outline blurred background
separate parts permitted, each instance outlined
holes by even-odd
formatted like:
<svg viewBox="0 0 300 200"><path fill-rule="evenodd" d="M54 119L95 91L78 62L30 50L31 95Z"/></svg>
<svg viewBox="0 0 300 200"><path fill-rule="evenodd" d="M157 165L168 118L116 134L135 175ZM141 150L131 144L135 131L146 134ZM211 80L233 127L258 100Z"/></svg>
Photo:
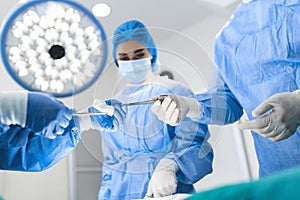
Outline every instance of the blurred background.
<svg viewBox="0 0 300 200"><path fill-rule="evenodd" d="M103 72L99 78L85 90L73 96L60 98L66 105L79 110L92 104L95 98L102 99L110 98L120 87L122 83L111 57L111 39L112 31L120 24L128 20L135 19L142 21L150 30L159 51L159 60L161 64L160 72L164 74L171 74L177 80L190 87L197 93L205 90L212 76L213 68L213 46L215 37L228 20L241 1L237 0L191 0L187 1L173 0L153 0L149 1L143 0L129 0L125 1L115 0L78 0L77 2L92 12L97 4L105 4L109 8L107 16L96 16L104 29L108 46L108 58ZM82 140L74 152L51 168L43 172L32 173L0 171L0 192L6 200L28 199L33 200L48 200L52 199L67 200L96 200L101 181L101 172L102 158L100 142L102 136L95 129L83 134ZM214 172L195 184L197 191L201 191L222 185L245 181L257 178L257 164L252 142L252 138L249 132L242 133L235 124L224 126L210 126L211 134L210 141L215 151ZM2 64L0 68L1 90L24 90L9 74ZM0 19L2 24L6 22L7 16L11 14L15 8L26 1L9 0L0 2ZM97 11L95 16L105 11Z"/></svg>

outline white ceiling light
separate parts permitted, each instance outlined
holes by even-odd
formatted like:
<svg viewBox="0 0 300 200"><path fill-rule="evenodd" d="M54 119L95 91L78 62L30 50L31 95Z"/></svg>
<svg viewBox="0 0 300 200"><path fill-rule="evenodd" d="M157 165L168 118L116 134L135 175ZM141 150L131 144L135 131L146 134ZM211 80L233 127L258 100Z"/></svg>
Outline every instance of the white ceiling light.
<svg viewBox="0 0 300 200"><path fill-rule="evenodd" d="M100 17L104 17L108 16L111 12L111 10L109 6L107 4L103 3L99 3L95 5L94 5L92 9L92 12L95 16Z"/></svg>

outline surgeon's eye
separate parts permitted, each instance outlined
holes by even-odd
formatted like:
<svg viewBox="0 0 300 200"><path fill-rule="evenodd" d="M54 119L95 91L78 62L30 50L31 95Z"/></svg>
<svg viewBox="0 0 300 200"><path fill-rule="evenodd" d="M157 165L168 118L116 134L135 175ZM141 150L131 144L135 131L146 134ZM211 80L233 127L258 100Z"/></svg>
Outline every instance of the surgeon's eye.
<svg viewBox="0 0 300 200"><path fill-rule="evenodd" d="M134 53L134 57L133 58L134 60L138 59L145 58L146 54L146 50L144 49L138 49L140 50L136 50Z"/></svg>
<svg viewBox="0 0 300 200"><path fill-rule="evenodd" d="M130 60L128 55L126 54L119 54L117 60L122 60L123 61Z"/></svg>

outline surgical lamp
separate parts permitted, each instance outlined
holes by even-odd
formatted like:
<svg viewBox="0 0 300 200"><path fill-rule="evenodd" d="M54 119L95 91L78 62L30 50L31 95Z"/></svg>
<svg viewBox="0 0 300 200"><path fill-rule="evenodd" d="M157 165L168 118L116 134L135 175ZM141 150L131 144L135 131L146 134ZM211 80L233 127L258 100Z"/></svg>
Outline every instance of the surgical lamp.
<svg viewBox="0 0 300 200"><path fill-rule="evenodd" d="M99 21L91 12L81 5L71 0L32 0L22 4L16 8L3 24L0 37L1 45L0 52L3 64L9 73L18 84L28 90L50 93L57 97L65 97L73 95L83 91L93 84L101 74L105 66L107 55L107 43L105 33Z"/></svg>

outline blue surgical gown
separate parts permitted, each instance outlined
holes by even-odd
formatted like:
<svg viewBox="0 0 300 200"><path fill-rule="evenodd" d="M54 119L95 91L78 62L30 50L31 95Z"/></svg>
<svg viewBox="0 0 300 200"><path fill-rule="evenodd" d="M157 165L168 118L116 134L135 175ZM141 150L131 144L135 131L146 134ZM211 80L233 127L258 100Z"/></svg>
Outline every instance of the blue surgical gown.
<svg viewBox="0 0 300 200"><path fill-rule="evenodd" d="M230 123L240 118L243 108L249 118L253 119L251 112L261 103L276 93L289 92L299 89L300 81L300 34L299 30L300 18L300 0L254 0L247 3L242 3L237 9L231 19L218 35L215 42L215 62L218 68L220 85L212 90L207 94L198 94L198 101L203 105L202 120L208 123L216 123L221 124L223 119L223 124ZM298 128L296 133L288 139L278 142L273 142L253 132L252 133L259 165L259 175L263 176L271 174L296 166L300 166L300 133ZM218 114L219 107L221 108Z"/></svg>
<svg viewBox="0 0 300 200"><path fill-rule="evenodd" d="M102 182L98 196L98 199L105 200L130 200L144 197L147 191L149 182L154 170L158 163L162 158L172 159L177 163L179 170L176 175L178 182L177 192L192 192L193 188L192 184L196 182L212 171L212 165L213 153L210 145L207 141L209 134L207 125L199 123L199 119L194 119L188 118L184 119L180 125L172 127L162 122L151 111L151 105L140 105L136 106L129 106L127 110L127 114L124 120L126 130L113 132L109 130L102 130L102 146L104 158L104 162L102 172ZM137 85L128 85L116 94L113 98L123 102L128 102L143 101L159 95L172 93L185 96L194 97L193 91L175 81L160 77L153 77L152 82L149 82Z"/></svg>
<svg viewBox="0 0 300 200"><path fill-rule="evenodd" d="M58 136L54 139L48 139L41 135L37 135L27 129L21 127L17 125L7 125L0 123L0 170L10 170L19 171L36 172L45 170L49 168L66 156L74 149L79 141L80 137L79 129L73 122L71 119L70 124L66 129L64 133Z"/></svg>

